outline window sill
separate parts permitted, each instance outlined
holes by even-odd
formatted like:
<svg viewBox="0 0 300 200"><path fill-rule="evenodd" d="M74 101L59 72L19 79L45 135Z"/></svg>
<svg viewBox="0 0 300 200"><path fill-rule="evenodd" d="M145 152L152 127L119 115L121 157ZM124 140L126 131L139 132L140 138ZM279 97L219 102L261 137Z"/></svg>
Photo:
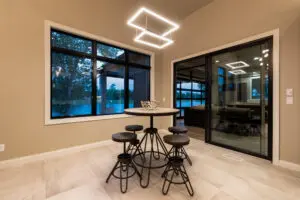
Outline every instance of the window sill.
<svg viewBox="0 0 300 200"><path fill-rule="evenodd" d="M125 114L116 114L114 115L107 115L99 116L81 117L68 118L60 119L46 119L45 121L45 125L51 125L62 124L75 123L80 122L97 121L102 120L117 119L124 118L135 117Z"/></svg>

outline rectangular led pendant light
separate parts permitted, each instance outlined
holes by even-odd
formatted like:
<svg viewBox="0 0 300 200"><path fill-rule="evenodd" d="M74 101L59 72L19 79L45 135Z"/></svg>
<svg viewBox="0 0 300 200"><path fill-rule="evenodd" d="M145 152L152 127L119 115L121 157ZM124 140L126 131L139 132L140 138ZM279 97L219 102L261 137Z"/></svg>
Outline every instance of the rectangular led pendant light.
<svg viewBox="0 0 300 200"><path fill-rule="evenodd" d="M179 25L160 15L144 7L142 7L129 19L127 23L128 25L138 29L142 31L147 31L147 27L143 27L136 24L134 22L141 14L146 13L166 23L171 26L171 28L160 35L161 36L166 36L175 31L179 28Z"/></svg>
<svg viewBox="0 0 300 200"><path fill-rule="evenodd" d="M247 73L243 70L233 70L231 71L227 71L230 73L236 75L246 74Z"/></svg>
<svg viewBox="0 0 300 200"><path fill-rule="evenodd" d="M226 66L230 67L232 69L236 69L243 68L251 66L250 65L243 61L237 61L239 62L234 62L226 64Z"/></svg>
<svg viewBox="0 0 300 200"><path fill-rule="evenodd" d="M161 49L173 43L173 40L167 38L153 33L148 31L144 31L142 32L133 40L139 43L143 44L156 48ZM144 40L142 40L142 36L143 38L144 36L148 36L153 37L157 39L162 40L164 43L161 45L156 44L151 42L148 42Z"/></svg>

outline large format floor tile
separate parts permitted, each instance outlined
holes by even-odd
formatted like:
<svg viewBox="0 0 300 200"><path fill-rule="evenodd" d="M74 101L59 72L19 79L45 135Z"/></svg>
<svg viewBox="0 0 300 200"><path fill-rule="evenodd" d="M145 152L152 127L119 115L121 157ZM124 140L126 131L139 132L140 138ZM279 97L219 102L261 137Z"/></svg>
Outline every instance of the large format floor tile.
<svg viewBox="0 0 300 200"><path fill-rule="evenodd" d="M300 193L300 173L294 172L280 168L274 166L268 161L207 144L199 140L191 139L190 145L186 148L193 162L192 167L185 163L185 165L194 188L195 194L193 198L189 196L184 185L172 185L168 195L162 195L161 190L163 181L160 177L163 169L153 170L149 187L145 189L141 188L139 184L139 180L137 176L132 177L129 182L128 192L125 194L120 193L119 181L113 178L108 183L105 183L106 178L116 161L116 157L122 150L122 145L117 143L110 144L78 153L26 164L22 166L4 169L0 170L0 200L7 200L90 200L126 200L137 199L150 200L154 199L167 200L193 199L200 200L298 200Z"/></svg>

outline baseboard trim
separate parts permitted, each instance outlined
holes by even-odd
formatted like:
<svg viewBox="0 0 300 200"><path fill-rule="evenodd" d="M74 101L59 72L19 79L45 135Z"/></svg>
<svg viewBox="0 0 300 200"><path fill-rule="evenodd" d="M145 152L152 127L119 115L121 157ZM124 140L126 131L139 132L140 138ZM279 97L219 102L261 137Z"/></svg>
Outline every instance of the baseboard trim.
<svg viewBox="0 0 300 200"><path fill-rule="evenodd" d="M37 161L43 161L47 159L64 156L75 153L95 148L101 147L107 145L114 143L110 140L103 140L105 141L101 141L94 143L87 144L76 146L70 147L56 150L38 154L35 154L27 156L16 158L8 160L0 161L0 169L6 168L9 167L15 167L23 165L29 163Z"/></svg>
<svg viewBox="0 0 300 200"><path fill-rule="evenodd" d="M278 165L279 166L283 168L284 168L295 171L300 171L300 165L298 164L297 164L290 162L282 160L279 160Z"/></svg>

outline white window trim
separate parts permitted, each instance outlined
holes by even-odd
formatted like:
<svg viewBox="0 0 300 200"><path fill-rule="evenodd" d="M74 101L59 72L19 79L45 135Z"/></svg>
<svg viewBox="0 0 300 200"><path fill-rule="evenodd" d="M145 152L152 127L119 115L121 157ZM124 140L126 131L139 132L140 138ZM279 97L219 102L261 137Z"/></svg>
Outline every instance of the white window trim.
<svg viewBox="0 0 300 200"><path fill-rule="evenodd" d="M50 113L51 105L51 89L50 91L51 83L51 42L50 38L51 28L53 28L81 36L91 39L121 47L134 51L142 53L151 56L150 84L150 92L151 100L155 100L155 53L153 52L134 47L123 43L118 42L105 38L101 36L94 35L80 30L63 25L47 20L45 20L44 27L44 33L45 67L45 125L63 124L67 123L82 122L100 120L116 119L121 118L126 118L131 116L124 114L104 115L96 116L80 117L57 119L51 119Z"/></svg>
<svg viewBox="0 0 300 200"><path fill-rule="evenodd" d="M280 101L279 103L280 95L280 89L279 85L280 81L280 66L279 62L280 44L279 45L280 38L279 29L275 29L268 32L256 35L237 41L220 46L207 50L202 51L197 53L180 58L171 61L171 65L170 69L171 73L171 83L170 87L171 93L170 105L173 105L173 83L174 71L173 69L174 63L191 58L203 55L234 46L246 43L270 36L273 36L273 151L273 158L272 162L275 166L280 164L280 124L279 126L280 118ZM170 124L173 124L173 119L170 119Z"/></svg>

